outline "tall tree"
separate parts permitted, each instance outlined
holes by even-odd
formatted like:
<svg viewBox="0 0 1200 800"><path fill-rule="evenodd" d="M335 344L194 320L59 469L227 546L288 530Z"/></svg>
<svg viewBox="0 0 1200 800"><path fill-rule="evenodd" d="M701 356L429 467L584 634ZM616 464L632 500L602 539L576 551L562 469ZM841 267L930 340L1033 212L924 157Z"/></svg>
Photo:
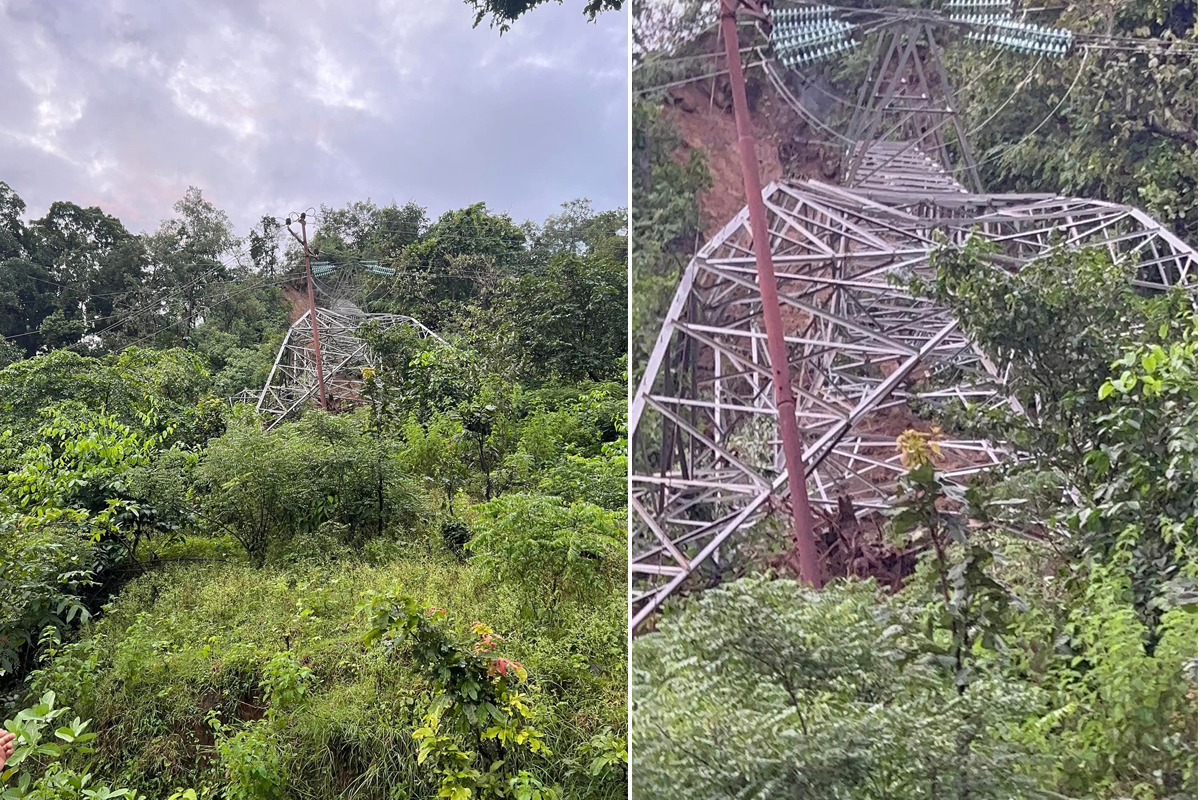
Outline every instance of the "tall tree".
<svg viewBox="0 0 1200 800"><path fill-rule="evenodd" d="M96 207L84 208L70 202L53 202L46 215L29 225L29 246L32 261L46 270L55 292L55 307L41 326L45 328L43 346L58 347L72 344L85 334L99 334L112 327L117 306L121 298L136 290L143 277L145 265L144 249L139 239L128 231L119 220Z"/></svg>
<svg viewBox="0 0 1200 800"><path fill-rule="evenodd" d="M150 289L160 298L167 314L178 323L177 333L186 344L198 320L201 302L211 288L227 282L231 277L230 263L241 242L235 235L227 215L203 198L201 190L190 186L184 197L173 206L178 217L162 221L158 230L147 239L147 246L152 262L153 278Z"/></svg>
<svg viewBox="0 0 1200 800"><path fill-rule="evenodd" d="M528 261L525 231L506 214L490 214L485 203L477 203L463 209L445 212L421 238L405 249L398 279L409 299L404 302L403 310L438 328L445 326L455 315L452 305L479 299L483 287L493 285L499 277L517 274Z"/></svg>
<svg viewBox="0 0 1200 800"><path fill-rule="evenodd" d="M563 203L561 214L549 216L541 227L527 223L527 233L531 242L531 250L535 258L551 256L560 253L584 254L598 251L606 257L614 259L623 259L628 244L627 231L627 211L623 208L602 212L595 211L587 197Z"/></svg>

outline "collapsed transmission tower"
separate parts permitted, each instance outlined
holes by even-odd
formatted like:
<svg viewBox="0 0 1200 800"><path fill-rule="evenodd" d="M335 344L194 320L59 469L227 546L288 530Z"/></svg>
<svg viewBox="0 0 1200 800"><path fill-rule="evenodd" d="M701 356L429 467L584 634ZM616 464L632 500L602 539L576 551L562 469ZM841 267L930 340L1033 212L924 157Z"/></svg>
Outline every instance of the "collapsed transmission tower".
<svg viewBox="0 0 1200 800"><path fill-rule="evenodd" d="M1115 203L1043 194L984 194L933 36L935 21L900 19L882 37L845 146L842 186L811 180L774 182L762 190L769 234L764 242L753 237L746 207L698 251L685 270L632 400L632 600L635 631L673 594L718 579L722 562L742 546L755 546L751 535L788 504L789 491L755 259L759 248L769 248L773 258L797 423L802 431L808 496L815 510L863 517L887 509L902 471L895 437L914 422L917 404L1012 405L999 370L969 341L947 310L906 290L907 277L932 275L929 260L941 234L953 244L978 235L994 246L993 264L1015 271L1060 247L1105 249L1113 259L1137 263L1135 284L1146 290L1196 286L1197 252L1142 211ZM1014 456L1003 442L951 439L940 441L948 479L961 481ZM847 28L831 27L781 36L784 67L806 62L794 42L816 42L818 58L846 50ZM1061 49L1062 33L1046 29L1047 47ZM805 24L825 17L807 11L790 15ZM767 72L778 87L780 79L770 64Z"/></svg>
<svg viewBox="0 0 1200 800"><path fill-rule="evenodd" d="M315 260L311 266L315 314L326 395L326 409L333 412L362 404L363 368L376 365L367 342L357 334L363 326L374 322L382 330L400 325L413 329L421 339L430 338L443 342L440 338L414 318L401 315L364 312L352 299L363 273L387 277L394 275L394 271L373 261L358 261L341 265ZM290 326L281 345L265 385L255 398L257 411L263 416L265 429L269 430L302 408L317 401L320 389L313 332L313 313L305 313Z"/></svg>

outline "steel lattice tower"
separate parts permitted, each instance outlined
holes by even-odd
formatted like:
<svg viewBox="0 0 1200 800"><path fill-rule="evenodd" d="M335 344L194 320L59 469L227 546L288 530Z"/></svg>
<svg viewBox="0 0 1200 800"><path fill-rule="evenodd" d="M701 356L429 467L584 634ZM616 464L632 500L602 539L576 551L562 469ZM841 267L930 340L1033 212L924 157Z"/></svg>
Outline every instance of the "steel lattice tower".
<svg viewBox="0 0 1200 800"><path fill-rule="evenodd" d="M387 276L375 262L363 262L334 269L328 262L317 262L313 272L324 279L313 281L319 298L316 309L317 321L321 334L321 349L326 387L331 411L349 408L362 403L362 369L373 365L369 346L356 334L362 325L374 322L385 329L398 325L411 327L422 338L442 339L417 320L403 315L366 313L346 297L355 295L356 272L360 270ZM302 407L315 402L318 389L313 343L311 314L305 313L289 327L263 389L255 397L256 409L264 418L264 427L269 430Z"/></svg>
<svg viewBox="0 0 1200 800"><path fill-rule="evenodd" d="M902 471L894 439L913 420L916 403L1010 404L1002 375L966 338L946 310L909 293L895 277L929 276L936 231L958 244L973 234L991 241L1004 268L1016 270L1058 247L1099 247L1138 264L1136 285L1153 291L1179 285L1194 289L1197 252L1144 213L1126 205L1047 194L983 194L929 24L908 24L895 30L878 51L845 158L844 187L814 181L774 182L763 190L786 338L811 500L814 509L865 516L886 508ZM786 502L788 476L783 465L754 256L746 208L697 252L685 270L634 396L631 411L633 623L636 629L674 592L700 583L707 567ZM941 440L947 477L963 479L1012 456L1001 441ZM936 375L938 389L926 388L923 378Z"/></svg>

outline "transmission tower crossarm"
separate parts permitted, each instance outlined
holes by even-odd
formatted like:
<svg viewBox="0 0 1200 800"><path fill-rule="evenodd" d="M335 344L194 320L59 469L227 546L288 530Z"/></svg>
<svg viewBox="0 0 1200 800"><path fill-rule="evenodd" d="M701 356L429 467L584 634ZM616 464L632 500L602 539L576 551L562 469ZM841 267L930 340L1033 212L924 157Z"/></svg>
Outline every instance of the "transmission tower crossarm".
<svg viewBox="0 0 1200 800"><path fill-rule="evenodd" d="M307 290L310 315L312 323L312 339L315 368L319 392L320 405L322 409L328 411L328 401L323 369L319 330L309 249L307 245L306 228L306 214L302 212L299 216L299 221L301 228L301 235L297 235L290 227L291 219L287 220L287 228L289 232L302 246L305 263Z"/></svg>
<svg viewBox="0 0 1200 800"><path fill-rule="evenodd" d="M744 0L721 0L720 19L729 71L740 155L762 305L786 473L797 478L788 481L794 530L794 542L802 580L815 588L821 585L820 566L816 546L813 520L808 498L800 431L796 415L796 400L791 386L790 365L770 248L770 237L758 166L756 147L746 96L737 35L737 13Z"/></svg>

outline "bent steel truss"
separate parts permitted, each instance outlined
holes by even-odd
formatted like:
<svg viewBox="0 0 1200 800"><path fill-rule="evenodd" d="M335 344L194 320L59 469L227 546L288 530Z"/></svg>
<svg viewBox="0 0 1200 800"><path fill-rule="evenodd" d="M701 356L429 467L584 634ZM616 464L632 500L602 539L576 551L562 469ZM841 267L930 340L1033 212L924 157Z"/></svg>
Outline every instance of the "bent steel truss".
<svg viewBox="0 0 1200 800"><path fill-rule="evenodd" d="M903 142L876 142L857 164L885 166L860 188L843 188L814 181L773 183L763 191L784 318L811 501L815 509L836 509L841 496L861 515L885 508L902 471L894 440L911 423L917 402L1008 403L1003 378L964 336L946 310L911 294L895 278L931 274L928 262L937 229L959 244L974 232L998 247L997 262L1015 270L1057 247L1103 247L1115 258L1131 258L1138 263L1137 284L1150 289L1194 285L1197 253L1141 211L1118 204L1044 194L992 195L966 191L935 160ZM786 481L766 348L747 211L743 211L697 253L684 273L631 404L634 628L676 591L700 581L699 573L743 532L756 525L787 500ZM950 476L966 477L1007 457L1002 442L941 441ZM894 185L881 178L901 166ZM949 388L920 390L926 383Z"/></svg>
<svg viewBox="0 0 1200 800"><path fill-rule="evenodd" d="M416 330L421 338L442 339L412 317L388 314L365 314L350 303L339 303L333 308L317 307L317 322L320 328L321 348L326 386L331 410L361 404L362 368L372 366L368 344L356 335L363 323L376 322L385 329L396 325L406 325ZM264 427L269 430L305 404L314 402L317 390L311 315L306 312L288 329L265 386L257 398L256 410L264 417Z"/></svg>

